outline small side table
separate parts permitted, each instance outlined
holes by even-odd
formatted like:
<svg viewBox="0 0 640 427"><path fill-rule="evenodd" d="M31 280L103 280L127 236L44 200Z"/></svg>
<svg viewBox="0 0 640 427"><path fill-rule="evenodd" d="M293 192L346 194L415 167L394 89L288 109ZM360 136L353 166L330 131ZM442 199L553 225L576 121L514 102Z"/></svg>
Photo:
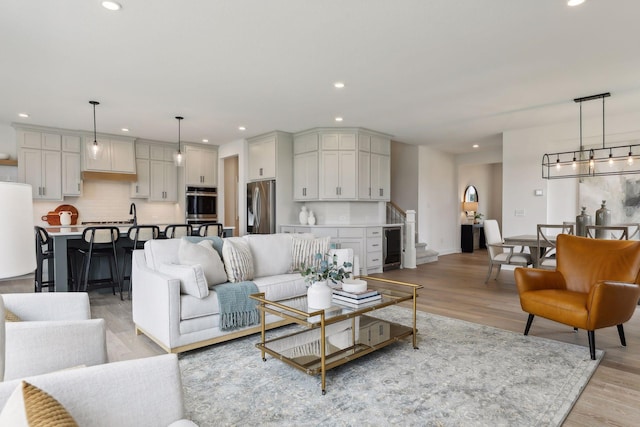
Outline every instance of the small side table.
<svg viewBox="0 0 640 427"><path fill-rule="evenodd" d="M482 224L461 224L461 248L462 252L467 253L473 253L474 249L486 249L486 243L484 233L484 229Z"/></svg>

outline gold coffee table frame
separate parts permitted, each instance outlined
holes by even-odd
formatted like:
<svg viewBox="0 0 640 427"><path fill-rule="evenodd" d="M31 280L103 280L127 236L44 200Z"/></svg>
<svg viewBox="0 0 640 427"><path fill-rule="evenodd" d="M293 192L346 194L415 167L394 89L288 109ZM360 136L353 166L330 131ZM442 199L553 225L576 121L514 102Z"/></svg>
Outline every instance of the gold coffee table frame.
<svg viewBox="0 0 640 427"><path fill-rule="evenodd" d="M259 302L258 308L261 316L261 342L255 345L261 350L262 359L266 362L266 353L310 375L321 374L322 395L326 394L326 371L361 357L407 337L412 335L414 349L418 349L416 321L417 291L423 286L404 282L366 276L360 276L366 280L392 284L401 287L402 291L393 290L377 287L382 299L355 307L351 307L334 300L331 308L309 311L306 304L306 295L290 298L276 302L265 299L265 293L252 294L251 298ZM370 312L408 300L412 301L413 323L411 327L364 315ZM305 326L305 329L268 340L266 339L265 316L267 312L294 323ZM327 330L332 325L345 328L338 333L347 333L348 344L342 347L331 346L327 341ZM319 342L319 354L294 354L298 348L312 347ZM297 341L310 341L295 348L282 349L282 345L289 345ZM370 333L376 329L380 332L372 339ZM358 337L364 331L368 332L368 338ZM351 318L350 327L348 322L336 325ZM329 355L327 348L331 347Z"/></svg>

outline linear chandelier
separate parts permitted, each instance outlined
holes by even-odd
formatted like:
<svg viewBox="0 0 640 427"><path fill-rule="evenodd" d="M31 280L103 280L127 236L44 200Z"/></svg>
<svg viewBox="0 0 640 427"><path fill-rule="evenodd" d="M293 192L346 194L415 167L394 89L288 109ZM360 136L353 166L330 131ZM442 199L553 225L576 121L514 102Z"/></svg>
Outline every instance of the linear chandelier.
<svg viewBox="0 0 640 427"><path fill-rule="evenodd" d="M599 176L634 174L640 173L640 144L612 146L606 147L605 142L605 98L610 96L609 92L575 99L573 100L580 105L580 145L578 150L544 154L542 160L542 179L577 178ZM602 99L602 147L592 148L584 148L582 138L582 102L588 101Z"/></svg>

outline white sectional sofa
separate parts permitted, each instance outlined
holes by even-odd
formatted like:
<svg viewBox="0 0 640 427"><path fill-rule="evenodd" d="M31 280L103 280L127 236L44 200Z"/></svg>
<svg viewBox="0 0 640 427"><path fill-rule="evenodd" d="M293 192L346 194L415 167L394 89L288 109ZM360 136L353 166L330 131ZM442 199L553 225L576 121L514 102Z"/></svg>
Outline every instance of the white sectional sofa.
<svg viewBox="0 0 640 427"><path fill-rule="evenodd" d="M132 296L133 320L138 334L142 333L146 335L168 352L177 353L256 333L261 330L260 324L228 331L221 330L217 295L214 291L201 298L181 293L181 282L179 278L159 271L163 265L180 263L178 254L182 239L168 239L147 241L144 250L137 250L133 252L132 273ZM241 238L248 243L253 261L254 277L253 281L261 292L265 293L267 299L277 300L305 294L307 289L304 279L299 273L291 273L293 256L292 251L293 239L302 237L289 234L273 234L271 235L248 235ZM280 318L267 314L265 323L268 329L288 324ZM227 240L216 237L207 237L217 251L221 256L223 243ZM309 234L306 238L314 237Z"/></svg>

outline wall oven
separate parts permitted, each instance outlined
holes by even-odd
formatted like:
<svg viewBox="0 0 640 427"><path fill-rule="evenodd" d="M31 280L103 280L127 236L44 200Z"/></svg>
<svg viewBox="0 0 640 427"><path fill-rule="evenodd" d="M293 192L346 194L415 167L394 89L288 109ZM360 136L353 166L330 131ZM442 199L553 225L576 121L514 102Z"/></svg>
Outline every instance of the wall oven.
<svg viewBox="0 0 640 427"><path fill-rule="evenodd" d="M190 224L200 224L208 222L217 222L217 187L205 187L187 186L186 189L185 196L186 222Z"/></svg>

